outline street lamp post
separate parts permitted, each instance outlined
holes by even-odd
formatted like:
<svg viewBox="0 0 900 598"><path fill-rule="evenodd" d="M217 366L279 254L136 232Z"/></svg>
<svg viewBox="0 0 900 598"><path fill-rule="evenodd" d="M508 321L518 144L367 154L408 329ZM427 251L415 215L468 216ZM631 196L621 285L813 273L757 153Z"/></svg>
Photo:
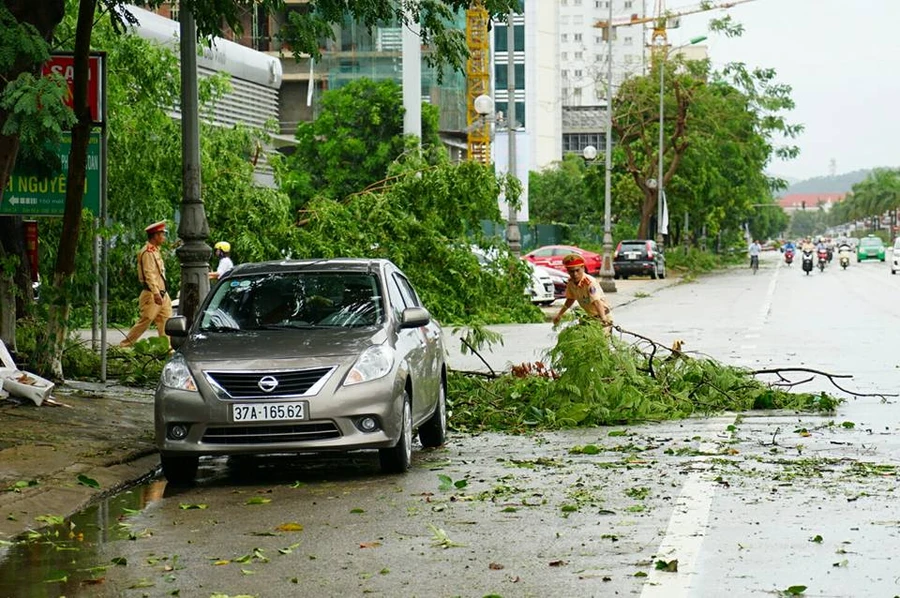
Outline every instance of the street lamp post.
<svg viewBox="0 0 900 598"><path fill-rule="evenodd" d="M607 166L606 170L604 213L604 223L603 252L600 273L599 283L603 292L616 292L617 290L614 278L614 272L612 264L611 208L610 173L611 169ZM589 145L583 148L582 154L585 160L590 163L597 157L598 151L593 145ZM609 154L609 148L606 149L607 157Z"/></svg>
<svg viewBox="0 0 900 598"><path fill-rule="evenodd" d="M516 147L516 129L515 64L514 56L515 50L515 42L514 11L508 12L507 31L507 110L508 114L507 121L508 149L508 173L512 176L517 176ZM507 195L506 199L508 211L507 218L507 241L510 251L514 256L519 257L521 252L521 236L518 225L516 202Z"/></svg>
<svg viewBox="0 0 900 598"><path fill-rule="evenodd" d="M658 47L659 87L659 128L658 151L658 170L656 182L657 194L657 243L660 253L664 248L664 235L665 201L664 160L664 84L665 65L670 50L666 45ZM707 39L707 36L699 36L691 39L688 43L674 49L676 50L699 43Z"/></svg>

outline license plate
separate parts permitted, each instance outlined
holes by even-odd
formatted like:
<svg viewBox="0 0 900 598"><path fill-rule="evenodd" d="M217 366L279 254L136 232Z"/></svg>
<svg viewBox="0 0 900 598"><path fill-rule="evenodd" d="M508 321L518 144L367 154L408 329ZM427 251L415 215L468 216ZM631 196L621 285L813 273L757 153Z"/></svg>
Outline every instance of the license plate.
<svg viewBox="0 0 900 598"><path fill-rule="evenodd" d="M306 419L306 402L261 402L259 403L238 403L232 405L233 422L249 422L295 420L301 420Z"/></svg>
<svg viewBox="0 0 900 598"><path fill-rule="evenodd" d="M640 253L636 252L632 252L628 253L628 259L635 260L636 258L637 260L640 255Z"/></svg>

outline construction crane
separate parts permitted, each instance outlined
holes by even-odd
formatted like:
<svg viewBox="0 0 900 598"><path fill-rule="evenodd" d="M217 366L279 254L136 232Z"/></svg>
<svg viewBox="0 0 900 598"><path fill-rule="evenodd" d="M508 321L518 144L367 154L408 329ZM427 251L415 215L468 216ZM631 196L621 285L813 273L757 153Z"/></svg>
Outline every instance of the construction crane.
<svg viewBox="0 0 900 598"><path fill-rule="evenodd" d="M641 16L634 14L627 18L615 19L610 24L614 27L653 23L653 32L651 36L651 46L656 47L665 47L667 43L667 21L686 15L715 10L725 10L741 4L754 1L755 0L733 0L729 2L716 3L709 1L704 1L697 5L683 7L672 11L666 11L665 6L665 0L656 0L656 10L654 16ZM594 28L608 29L610 22L605 20L595 22Z"/></svg>
<svg viewBox="0 0 900 598"><path fill-rule="evenodd" d="M468 159L490 165L491 154L490 122L476 110L476 98L490 93L490 60L489 15L483 4L483 0L473 0L466 12L466 29L467 47L469 54L466 71L467 77L467 139Z"/></svg>

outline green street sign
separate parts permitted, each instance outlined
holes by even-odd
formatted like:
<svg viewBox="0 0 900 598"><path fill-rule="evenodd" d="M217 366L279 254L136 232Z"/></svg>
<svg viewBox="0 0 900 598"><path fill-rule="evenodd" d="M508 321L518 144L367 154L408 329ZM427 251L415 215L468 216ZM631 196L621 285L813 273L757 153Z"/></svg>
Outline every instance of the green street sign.
<svg viewBox="0 0 900 598"><path fill-rule="evenodd" d="M7 214L35 216L60 216L64 214L68 160L71 143L71 133L65 133L58 149L58 153L62 166L60 170L49 176L41 176L25 173L15 168L10 177L0 202L0 214ZM95 215L99 215L101 188L101 131L92 131L88 147L85 191L83 205Z"/></svg>

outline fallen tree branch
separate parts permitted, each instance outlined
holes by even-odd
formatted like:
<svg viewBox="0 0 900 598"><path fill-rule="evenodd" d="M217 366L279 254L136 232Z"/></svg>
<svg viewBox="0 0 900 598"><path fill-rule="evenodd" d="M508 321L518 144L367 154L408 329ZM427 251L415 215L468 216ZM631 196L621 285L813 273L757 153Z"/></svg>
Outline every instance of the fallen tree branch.
<svg viewBox="0 0 900 598"><path fill-rule="evenodd" d="M465 338L461 338L460 340L462 344L466 346L469 350L481 360L490 371L492 377L496 378L498 376L490 365L471 343L468 342Z"/></svg>
<svg viewBox="0 0 900 598"><path fill-rule="evenodd" d="M837 383L835 379L853 379L852 375L833 374L831 373L809 368L770 368L772 369L753 370L748 373L755 375L773 374L778 376L784 380L786 380L781 374L785 372L799 372L810 373L828 378L832 385L839 390L855 397L878 397L885 401L889 397L898 397L898 394L873 393L860 393L846 389ZM807 380L794 383L794 385L802 384L813 380L814 376Z"/></svg>
<svg viewBox="0 0 900 598"><path fill-rule="evenodd" d="M855 397L876 397L886 400L891 397L898 397L898 394L873 393L861 393L849 390L837 383L836 379L852 379L853 375L843 374L835 374L811 368L793 367L774 368L755 370L748 370L748 374L753 376L768 375L778 376L780 382L771 384L771 386L782 386L793 387L813 381L817 375L827 378L833 386L842 392ZM648 358L651 376L655 377L652 360L656 353L657 349L663 349L669 351L674 357L687 356L684 352L671 348L648 337L622 328L616 324L613 328L623 334L627 334L650 344L653 349ZM815 374L814 376L802 381L792 381L782 374L790 372Z"/></svg>

